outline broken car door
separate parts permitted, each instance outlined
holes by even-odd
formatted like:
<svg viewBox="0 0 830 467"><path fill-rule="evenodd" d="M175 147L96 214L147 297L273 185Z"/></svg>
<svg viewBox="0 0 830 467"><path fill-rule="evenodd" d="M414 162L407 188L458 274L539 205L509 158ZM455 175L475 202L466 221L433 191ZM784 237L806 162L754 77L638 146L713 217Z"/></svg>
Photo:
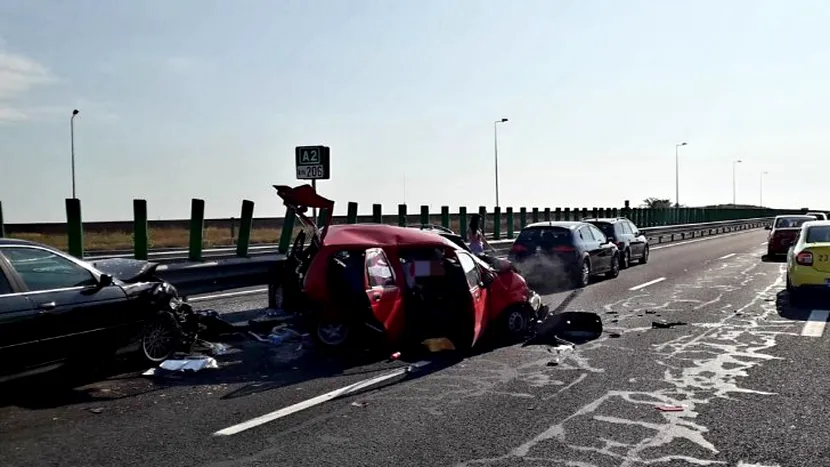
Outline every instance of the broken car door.
<svg viewBox="0 0 830 467"><path fill-rule="evenodd" d="M404 323L404 317L402 312L402 297L396 281L394 272L382 248L372 248L367 250L365 254L366 274L366 292L370 301L373 313L378 322L382 324L391 342L397 340L403 331Z"/></svg>
<svg viewBox="0 0 830 467"><path fill-rule="evenodd" d="M474 315L474 330L472 344L473 346L483 333L487 323L487 299L488 291L483 283L481 273L475 261L468 253L459 251L458 250L457 255L465 275L469 287Z"/></svg>

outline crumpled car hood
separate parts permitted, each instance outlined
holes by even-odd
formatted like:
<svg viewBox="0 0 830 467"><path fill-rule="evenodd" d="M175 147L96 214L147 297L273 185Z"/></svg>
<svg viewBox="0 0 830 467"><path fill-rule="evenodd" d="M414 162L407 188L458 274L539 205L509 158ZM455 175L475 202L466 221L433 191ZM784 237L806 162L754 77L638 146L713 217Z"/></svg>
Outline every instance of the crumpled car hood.
<svg viewBox="0 0 830 467"><path fill-rule="evenodd" d="M133 283L145 281L155 281L154 274L159 265L158 263L142 260L119 258L113 258L96 261L92 263L95 268L104 273L110 275L119 280L126 283Z"/></svg>

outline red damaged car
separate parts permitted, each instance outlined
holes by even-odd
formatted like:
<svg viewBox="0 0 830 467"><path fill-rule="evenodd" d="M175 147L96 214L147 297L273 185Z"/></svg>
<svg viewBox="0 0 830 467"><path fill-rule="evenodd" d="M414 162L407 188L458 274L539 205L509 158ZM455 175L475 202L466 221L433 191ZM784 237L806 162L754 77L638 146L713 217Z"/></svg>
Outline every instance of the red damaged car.
<svg viewBox="0 0 830 467"><path fill-rule="evenodd" d="M800 231L803 224L808 221L813 221L817 218L812 215L782 215L776 217L773 222L772 226L765 227L771 231L768 238L767 256L770 257L786 255L791 245L795 243L797 235Z"/></svg>
<svg viewBox="0 0 830 467"><path fill-rule="evenodd" d="M375 336L393 346L418 345L431 338L447 338L458 348L469 348L481 341L485 334L512 339L524 337L539 318L541 299L506 260L494 267L439 234L410 228L376 224L330 225L334 202L317 194L310 185L294 187L274 186L287 207L291 207L304 229L299 232L286 260L274 274L269 285L269 306L304 317L317 341L329 347L340 347L356 339ZM304 214L310 208L324 209L327 214L320 228Z"/></svg>

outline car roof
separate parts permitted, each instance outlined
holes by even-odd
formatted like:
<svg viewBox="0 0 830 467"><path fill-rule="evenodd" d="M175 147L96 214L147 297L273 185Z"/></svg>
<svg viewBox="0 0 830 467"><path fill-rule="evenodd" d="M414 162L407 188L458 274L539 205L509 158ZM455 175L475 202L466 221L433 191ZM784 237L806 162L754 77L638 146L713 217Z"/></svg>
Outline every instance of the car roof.
<svg viewBox="0 0 830 467"><path fill-rule="evenodd" d="M572 230L581 226L586 225L586 222L578 221L541 221L543 222L538 222L527 225L525 229L529 228L548 227L557 227L564 228Z"/></svg>
<svg viewBox="0 0 830 467"><path fill-rule="evenodd" d="M779 215L774 219L785 218L809 218L814 217L814 216L807 214L792 214L788 215Z"/></svg>
<svg viewBox="0 0 830 467"><path fill-rule="evenodd" d="M812 227L821 227L830 226L830 220L814 220L816 221L811 221L805 222L802 226L803 228Z"/></svg>
<svg viewBox="0 0 830 467"><path fill-rule="evenodd" d="M38 246L45 246L38 243L26 240L9 238L0 238L0 246L15 245Z"/></svg>
<svg viewBox="0 0 830 467"><path fill-rule="evenodd" d="M411 246L456 246L451 241L431 230L425 230L381 224L343 224L329 226L323 242L324 246L345 248L352 247L396 246L402 247Z"/></svg>

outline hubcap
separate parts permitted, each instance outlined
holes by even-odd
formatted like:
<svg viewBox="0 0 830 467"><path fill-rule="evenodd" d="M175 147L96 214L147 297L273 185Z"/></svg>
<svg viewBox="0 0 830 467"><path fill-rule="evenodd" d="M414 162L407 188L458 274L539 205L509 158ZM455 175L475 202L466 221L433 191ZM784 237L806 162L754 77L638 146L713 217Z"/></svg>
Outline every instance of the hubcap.
<svg viewBox="0 0 830 467"><path fill-rule="evenodd" d="M318 328L318 336L325 344L333 346L342 344L345 340L348 334L348 326L344 324L325 323L327 324L320 324Z"/></svg>
<svg viewBox="0 0 830 467"><path fill-rule="evenodd" d="M508 320L508 330L512 333L518 333L523 331L525 327L525 319L523 315L520 311L514 311L509 314Z"/></svg>
<svg viewBox="0 0 830 467"><path fill-rule="evenodd" d="M583 283L587 283L589 281L590 277L590 267L587 263L583 263L582 270L582 281Z"/></svg>
<svg viewBox="0 0 830 467"><path fill-rule="evenodd" d="M163 324L159 323L150 328L143 339L143 345L145 352L149 358L156 360L164 358L169 354L170 348L173 338L171 331Z"/></svg>
<svg viewBox="0 0 830 467"><path fill-rule="evenodd" d="M625 266L628 266L630 263L630 251L627 250L624 255L623 257Z"/></svg>

